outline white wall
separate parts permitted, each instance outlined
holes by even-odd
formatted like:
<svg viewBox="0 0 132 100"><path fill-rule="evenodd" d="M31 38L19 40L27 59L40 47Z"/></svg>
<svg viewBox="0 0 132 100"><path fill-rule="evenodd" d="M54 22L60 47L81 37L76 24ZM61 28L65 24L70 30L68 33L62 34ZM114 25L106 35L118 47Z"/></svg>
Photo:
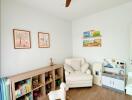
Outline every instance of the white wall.
<svg viewBox="0 0 132 100"><path fill-rule="evenodd" d="M114 8L97 13L87 17L72 21L72 25L71 26L71 22L65 21L41 12L41 11L31 7L25 6L27 5L17 3L13 0L2 0L2 12L0 13L2 18L1 19L0 24L2 24L1 29L1 59L2 61L1 66L2 76L8 76L19 73L31 70L45 66L49 64L49 58L53 56L55 63L63 63L63 62L66 57L70 57L73 54L74 57L84 57L91 63L97 61L102 61L104 57L105 58L116 58L123 59L127 61L128 61L129 57L129 31L128 27L132 22L132 15L131 11L132 7L132 3L128 3L115 8ZM31 35L32 47L31 49L14 49L13 44L13 36L12 29L15 29L14 28L27 30L31 31ZM102 33L102 47L82 47L82 40L83 32L92 29L97 29L101 31ZM44 32L49 32L51 36L51 47L49 48L38 48L38 40L37 36L39 31Z"/></svg>
<svg viewBox="0 0 132 100"><path fill-rule="evenodd" d="M87 17L76 20L73 21L72 24L73 45L73 56L77 57L79 56L84 57L91 63L95 62L96 61L101 61L105 58L113 58L122 59L128 61L129 57L129 26L131 22L132 24L132 15L131 11L132 7L132 2L128 3L117 7L115 8L111 8L111 9L100 12ZM86 31L90 30L92 29L96 29L101 31L102 35L102 47L82 47L82 45L83 39L82 41L83 32Z"/></svg>
<svg viewBox="0 0 132 100"><path fill-rule="evenodd" d="M130 61L128 71L132 71L132 23L129 27L130 35L129 34L130 46L130 50L129 51L130 55L129 58L130 56Z"/></svg>
<svg viewBox="0 0 132 100"><path fill-rule="evenodd" d="M2 54L1 59L2 57L2 66L1 64L2 72L2 76L8 76L19 73L31 70L48 65L49 65L49 57L53 57L55 63L63 63L63 62L66 57L70 57L72 55L71 34L71 22L66 21L53 17L42 12L34 8L32 8L22 4L20 4L12 0L2 0L2 38L1 36L2 42L2 47L1 45ZM13 34L12 29L15 29L22 29L31 31L31 40L32 45L31 49L14 49L13 42ZM38 48L38 36L37 32L41 32L49 32L51 37L51 47L49 48Z"/></svg>

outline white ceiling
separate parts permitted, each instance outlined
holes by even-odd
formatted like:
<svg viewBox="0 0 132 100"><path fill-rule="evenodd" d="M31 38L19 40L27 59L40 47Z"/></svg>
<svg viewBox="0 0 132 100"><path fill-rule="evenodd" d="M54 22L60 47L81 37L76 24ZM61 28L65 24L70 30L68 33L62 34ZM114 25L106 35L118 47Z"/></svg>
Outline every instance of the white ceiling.
<svg viewBox="0 0 132 100"><path fill-rule="evenodd" d="M71 3L71 4L69 8L65 8L65 0L16 0L19 1L22 3L25 3L26 4L40 9L43 10L44 14L46 12L51 15L52 15L68 20L72 20L82 17L87 16L94 13L110 8L120 5L127 2L132 1L130 0L72 0Z"/></svg>

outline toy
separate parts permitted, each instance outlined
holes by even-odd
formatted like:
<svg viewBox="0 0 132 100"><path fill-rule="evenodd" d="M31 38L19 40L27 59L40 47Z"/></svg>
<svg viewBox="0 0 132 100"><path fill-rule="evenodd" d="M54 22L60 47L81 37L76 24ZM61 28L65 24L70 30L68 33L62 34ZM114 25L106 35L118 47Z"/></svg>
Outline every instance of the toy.
<svg viewBox="0 0 132 100"><path fill-rule="evenodd" d="M33 83L32 81L33 87L34 88L35 88L39 86L39 82L38 77L34 77L36 78L33 78Z"/></svg>
<svg viewBox="0 0 132 100"><path fill-rule="evenodd" d="M52 75L50 73L49 77L49 81L52 81Z"/></svg>
<svg viewBox="0 0 132 100"><path fill-rule="evenodd" d="M59 86L61 84L61 80L59 79L57 80L56 81L56 86Z"/></svg>
<svg viewBox="0 0 132 100"><path fill-rule="evenodd" d="M51 90L51 84L47 84L49 85L46 85L46 94L50 92Z"/></svg>
<svg viewBox="0 0 132 100"><path fill-rule="evenodd" d="M37 89L37 90L33 92L33 100L38 100L38 98L42 96L41 91L40 93L40 89Z"/></svg>
<svg viewBox="0 0 132 100"><path fill-rule="evenodd" d="M53 64L53 60L54 59L50 58L50 66L51 66L55 65Z"/></svg>
<svg viewBox="0 0 132 100"><path fill-rule="evenodd" d="M60 86L60 89L55 91L51 91L48 95L49 96L49 100L56 100L57 99L66 100L66 92L69 88L68 87L65 83L62 82Z"/></svg>

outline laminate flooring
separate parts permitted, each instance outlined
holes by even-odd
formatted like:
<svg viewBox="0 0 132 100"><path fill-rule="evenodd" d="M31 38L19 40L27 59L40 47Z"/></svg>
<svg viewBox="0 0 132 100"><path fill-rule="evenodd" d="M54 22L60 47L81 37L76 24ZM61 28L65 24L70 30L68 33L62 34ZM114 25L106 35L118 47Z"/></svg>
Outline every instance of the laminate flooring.
<svg viewBox="0 0 132 100"><path fill-rule="evenodd" d="M97 86L94 85L94 86L90 88L86 87L88 88L77 88L69 89L68 93L67 91L67 95L68 99L66 100L132 100L132 96L127 95L123 93L116 92L112 90Z"/></svg>

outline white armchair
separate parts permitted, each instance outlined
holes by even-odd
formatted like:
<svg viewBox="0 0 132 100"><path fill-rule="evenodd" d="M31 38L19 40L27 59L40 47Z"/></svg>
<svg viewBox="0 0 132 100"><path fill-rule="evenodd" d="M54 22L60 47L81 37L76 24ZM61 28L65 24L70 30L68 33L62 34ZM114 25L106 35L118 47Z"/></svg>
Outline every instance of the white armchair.
<svg viewBox="0 0 132 100"><path fill-rule="evenodd" d="M89 68L89 64L83 59L85 58L69 58L71 59L66 59L65 62L64 67L65 71L65 75L66 83L69 87L69 88L80 87L92 87L93 77L91 74L91 71L87 68Z"/></svg>

